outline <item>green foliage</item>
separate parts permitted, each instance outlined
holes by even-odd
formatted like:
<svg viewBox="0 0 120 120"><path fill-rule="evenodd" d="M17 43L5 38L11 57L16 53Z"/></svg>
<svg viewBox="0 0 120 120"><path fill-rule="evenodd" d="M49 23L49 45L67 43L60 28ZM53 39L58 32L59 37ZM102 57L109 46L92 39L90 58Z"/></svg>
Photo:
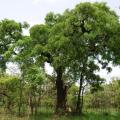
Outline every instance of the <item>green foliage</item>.
<svg viewBox="0 0 120 120"><path fill-rule="evenodd" d="M36 25L31 28L33 29L30 29L30 35L33 40L34 40L35 44L39 44L44 46L45 45L47 44L48 36L49 32L48 34L48 29L46 25Z"/></svg>
<svg viewBox="0 0 120 120"><path fill-rule="evenodd" d="M25 77L25 79L28 83L29 84L34 85L32 86L42 85L43 83L44 81L45 83L46 78L44 73L42 69L36 66L32 66L26 71L25 75L24 79Z"/></svg>
<svg viewBox="0 0 120 120"><path fill-rule="evenodd" d="M21 71L22 80L18 83L18 78L4 76L0 78L0 88L6 95L12 97L7 101L11 102L11 99L15 99L19 98L17 94L19 87L21 94L26 95L25 99L22 102L24 101L26 105L29 98L31 101L31 107L38 105L36 100L41 99L41 92L43 92L42 94L49 92L42 87L46 85L49 87L46 81L46 77L44 69L45 65L45 62L49 63L54 69L56 78L53 78L52 83L57 88L57 92L53 90L51 95L53 99L57 94L57 98L61 97L61 103L66 103L66 98L67 88L72 87L68 91L68 104L72 107L76 106L77 101L79 104L80 99L79 98L83 95L85 87L89 84L91 89L92 94L87 98L92 100L91 103L92 107L94 103L96 107L99 100L104 108L107 104L114 96L116 104L111 105L115 107L119 104L120 94L118 83L114 82L111 84L114 86L108 85L104 85L104 91L101 92L97 91L99 90L101 84L105 81L100 76L95 74L95 72L100 70L99 64L101 64L101 68L109 71L107 72L111 72L111 68L108 66L110 61L116 64L120 64L120 60L119 45L120 42L119 37L120 33L119 31L120 27L119 18L114 11L113 11L104 3L91 3L87 2L78 4L75 8L71 10L67 10L62 14L55 14L51 12L46 15L45 20L45 24L34 25L30 29L30 36L24 36L22 31L30 26L25 22L23 24L15 22L14 20L9 20L7 19L0 21L0 67L5 70L5 66L6 62L10 60L17 62L20 67ZM52 100L47 94L43 99L47 99L43 102L48 105L54 104ZM70 86L74 83L80 80L80 87ZM105 91L113 95L110 99L106 94ZM76 92L78 96L78 99L76 99ZM64 97L62 102L61 96Z"/></svg>
<svg viewBox="0 0 120 120"><path fill-rule="evenodd" d="M68 110L70 108L72 108L72 111L74 111L76 106L75 106L77 102L77 98L78 92L79 87L75 85L74 85L69 89L67 99Z"/></svg>
<svg viewBox="0 0 120 120"><path fill-rule="evenodd" d="M119 80L114 80L109 84L105 84L101 87L104 89L98 91L94 91L94 93L90 94L92 93L87 93L86 91L85 98L85 102L86 100L85 106L92 108L105 109L110 109L114 108L119 109L120 107L120 101L119 103L120 95L120 89Z"/></svg>
<svg viewBox="0 0 120 120"><path fill-rule="evenodd" d="M3 100L2 108L4 106L6 108L10 111L12 111L13 108L17 105L18 99L19 85L19 81L18 77L14 77L5 75L5 76L0 77L0 93L1 103Z"/></svg>
<svg viewBox="0 0 120 120"><path fill-rule="evenodd" d="M2 89L2 87L9 92L14 92L16 88L17 90L18 86L18 82L19 82L17 77L7 76L4 76L0 77L0 84ZM2 90L1 89L1 91L2 91Z"/></svg>
<svg viewBox="0 0 120 120"><path fill-rule="evenodd" d="M4 60L3 58L2 62L0 62L0 65L3 70L5 70L6 66L5 65L9 58L9 57L4 56L5 53L8 52L8 51L18 40L22 38L22 36L23 32L22 34L23 29L28 27L28 24L26 23L22 24L17 22L13 20L3 19L5 20L0 21L0 55L3 55Z"/></svg>

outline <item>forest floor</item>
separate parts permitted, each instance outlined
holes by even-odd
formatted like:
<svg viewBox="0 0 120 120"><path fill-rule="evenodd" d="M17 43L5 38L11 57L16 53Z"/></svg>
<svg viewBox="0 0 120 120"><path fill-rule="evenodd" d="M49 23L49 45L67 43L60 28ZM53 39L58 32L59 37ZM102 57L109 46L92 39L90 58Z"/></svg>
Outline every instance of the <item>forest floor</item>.
<svg viewBox="0 0 120 120"><path fill-rule="evenodd" d="M107 112L96 113L91 111L92 112L87 112L82 115L84 116L73 116L69 115L68 117L68 115L64 116L57 116L53 114L52 110L46 110L48 109L44 110L40 111L41 112L37 115L33 116L31 116L17 117L17 116L9 114L6 114L0 113L0 120L120 120L120 113L116 112L109 113Z"/></svg>

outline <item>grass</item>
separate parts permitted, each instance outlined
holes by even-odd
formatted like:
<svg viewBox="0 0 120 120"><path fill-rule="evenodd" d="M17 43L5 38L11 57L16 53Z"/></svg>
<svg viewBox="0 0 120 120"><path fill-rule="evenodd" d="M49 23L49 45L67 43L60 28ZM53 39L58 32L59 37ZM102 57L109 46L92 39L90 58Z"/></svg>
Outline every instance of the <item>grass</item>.
<svg viewBox="0 0 120 120"><path fill-rule="evenodd" d="M86 112L82 115L84 116L73 116L69 115L68 117L68 115L64 116L58 116L54 115L52 109L47 109L43 108L39 110L39 114L38 114L34 116L27 116L21 117L21 118L14 115L7 114L6 116L6 114L2 114L1 112L0 116L0 120L120 120L120 113L114 111L112 112L99 112L97 113L93 111Z"/></svg>

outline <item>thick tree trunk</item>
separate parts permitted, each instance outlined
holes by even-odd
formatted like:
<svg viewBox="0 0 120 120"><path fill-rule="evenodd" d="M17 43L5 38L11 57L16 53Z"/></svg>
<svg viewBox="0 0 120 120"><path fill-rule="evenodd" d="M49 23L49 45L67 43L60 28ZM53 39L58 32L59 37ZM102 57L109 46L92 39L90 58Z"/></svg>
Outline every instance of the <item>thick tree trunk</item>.
<svg viewBox="0 0 120 120"><path fill-rule="evenodd" d="M56 71L57 75L56 82L57 96L56 107L56 113L59 114L64 113L66 109L66 101L67 89L66 85L64 88L64 82L63 84L62 76L63 72L61 67L59 67Z"/></svg>
<svg viewBox="0 0 120 120"><path fill-rule="evenodd" d="M76 109L76 113L79 113L81 116L82 112L82 105L83 107L82 102L83 104L82 99L83 99L82 96L82 91L83 79L83 75L81 73L80 82L80 83L78 95Z"/></svg>

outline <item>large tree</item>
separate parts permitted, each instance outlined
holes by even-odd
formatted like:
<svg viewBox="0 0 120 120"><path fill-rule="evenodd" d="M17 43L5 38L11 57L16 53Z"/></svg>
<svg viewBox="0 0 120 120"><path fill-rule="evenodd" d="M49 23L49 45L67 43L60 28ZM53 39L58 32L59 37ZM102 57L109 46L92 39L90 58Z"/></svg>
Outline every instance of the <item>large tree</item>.
<svg viewBox="0 0 120 120"><path fill-rule="evenodd" d="M81 3L76 6L71 12L67 11L67 13L70 13L70 17L67 20L66 30L65 35L70 41L68 45L70 49L69 48L68 56L73 60L68 62L72 65L72 69L75 68L74 71L78 73L78 77L80 80L80 85L78 99L77 106L76 110L80 113L81 113L82 103L81 104L82 98L80 97L82 94L82 90L84 81L86 81L86 83L90 83L93 86L98 86L101 82L102 79L97 75L95 75L95 71L100 69L99 68L98 64L100 63L101 64L103 69L106 68L110 73L111 69L108 65L109 62L113 60L114 56L113 58L112 52L109 46L112 42L110 41L114 41L115 35L117 35L119 28L119 23L118 16L112 11L103 3L92 3L94 4L88 3Z"/></svg>
<svg viewBox="0 0 120 120"><path fill-rule="evenodd" d="M30 30L30 37L32 38L25 37L18 42L21 44L16 47L19 48L18 53L20 57L19 61L26 63L26 68L29 64L27 63L34 63L40 66L44 67L44 63L47 62L53 67L56 74L56 81L55 79L57 93L56 106L56 112L62 111L63 113L66 108L66 103L67 87L63 79L63 75L68 71L71 66L73 67L76 63L78 66L77 73L79 69L80 88L83 84L82 80L84 77L88 81L96 79L93 72L97 69L92 68L98 66L94 62L95 60L102 65L102 68L106 68L110 71L110 67L107 67L109 61L112 61L113 55L111 55L112 52L110 48L110 43L114 42L114 37L118 30L119 23L118 16L112 11L103 3L82 3L77 5L74 9L70 10L66 10L62 15L58 14L50 13L46 16L45 20L45 24L38 25L34 25ZM80 89L80 95L81 93L81 87ZM80 106L79 104L78 102L78 106Z"/></svg>
<svg viewBox="0 0 120 120"><path fill-rule="evenodd" d="M83 79L87 79L87 83L91 80L96 81L100 80L98 75L95 76L94 71L95 71L98 63L99 63L102 65L102 68L106 68L109 72L111 70L109 66L108 68L108 63L112 60L113 56L111 56L112 51L111 50L109 46L110 42L110 41L114 41L114 35L118 32L118 28L119 24L118 16L112 11L103 3L82 3L77 5L72 11L66 10L63 15L55 15L51 13L46 17L46 22L50 27L51 28L49 37L48 42L48 49L53 59L52 64L56 72L57 76L56 83L57 93L57 108L64 108L65 104L66 96L66 87L63 82L64 82L62 78L63 73L72 65L75 66L75 64L77 64L80 75L79 77L80 81L80 89L79 93L81 94L81 88L83 83ZM98 62L96 65L95 63L95 59ZM80 106L80 104L78 101L78 106ZM51 25L50 23L51 20Z"/></svg>

